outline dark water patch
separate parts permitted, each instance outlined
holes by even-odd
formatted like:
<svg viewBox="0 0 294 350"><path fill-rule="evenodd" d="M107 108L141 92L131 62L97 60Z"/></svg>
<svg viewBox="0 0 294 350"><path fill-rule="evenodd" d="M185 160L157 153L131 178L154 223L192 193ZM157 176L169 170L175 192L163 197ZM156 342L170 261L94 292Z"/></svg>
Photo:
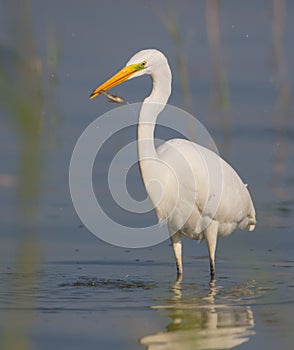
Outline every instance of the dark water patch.
<svg viewBox="0 0 294 350"><path fill-rule="evenodd" d="M290 209L285 206L278 206L277 209L278 211L286 215L289 215L291 211L290 210Z"/></svg>
<svg viewBox="0 0 294 350"><path fill-rule="evenodd" d="M278 214L279 215L283 217L288 217L291 215L293 208L293 201L281 201L275 204L274 209Z"/></svg>
<svg viewBox="0 0 294 350"><path fill-rule="evenodd" d="M289 268L293 268L293 265L281 264L277 264L279 265L275 264L271 265L274 267L276 267Z"/></svg>
<svg viewBox="0 0 294 350"><path fill-rule="evenodd" d="M99 279L91 277L82 276L78 278L75 282L63 283L59 284L59 287L93 287L107 289L116 289L131 290L138 289L149 290L155 288L156 284L151 282L145 282L136 280L112 279Z"/></svg>
<svg viewBox="0 0 294 350"><path fill-rule="evenodd" d="M278 268L293 268L294 266L294 261L290 260L283 260L276 262L271 266Z"/></svg>

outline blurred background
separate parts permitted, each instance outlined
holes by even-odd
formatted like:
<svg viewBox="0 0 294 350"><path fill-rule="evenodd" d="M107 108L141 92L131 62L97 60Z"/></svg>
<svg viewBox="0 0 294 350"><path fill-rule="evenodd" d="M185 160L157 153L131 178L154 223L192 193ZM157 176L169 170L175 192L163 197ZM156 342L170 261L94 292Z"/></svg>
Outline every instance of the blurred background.
<svg viewBox="0 0 294 350"><path fill-rule="evenodd" d="M258 224L255 232L235 234L219 245L220 264L229 275L240 276L240 270L228 266L243 266L245 277L253 264L257 272L254 279L283 285L268 303L288 302L275 321L279 330L276 343L267 342L269 350L278 345L286 349L291 333L288 327L293 305L293 237L294 185L293 61L294 3L286 0L255 1L227 0L187 1L74 1L1 1L0 5L0 247L1 275L0 348L7 349L74 348L86 343L71 343L74 334L83 327L82 318L76 319L73 328L65 330L62 337L54 327L50 309L63 325L72 317L66 306L72 291L70 282L79 278L78 263L84 274L99 272L99 277L119 279L128 274L131 262L156 261L167 271L166 279L172 281L174 270L172 253L167 241L151 250L145 249L128 252L100 241L84 228L72 206L68 184L68 171L71 154L80 134L93 120L114 107L105 98L89 101L88 96L95 87L122 67L135 52L145 48L158 48L168 57L173 73L173 92L169 103L187 110L203 123L214 139L222 156L231 163L249 185L256 207ZM133 337L137 339L151 318L155 324L150 332L160 329L164 323L142 309L143 327L117 335L117 343L112 343L106 335L112 323L105 323L98 333L87 326L86 336L94 343L115 348L139 348L139 344L132 342ZM131 103L144 100L151 86L147 76L119 87L114 91ZM192 255L206 256L206 247L186 243L185 252L187 265L201 265L200 274L205 279L207 260L193 261ZM261 312L255 343L248 342L245 348L254 349L271 331L271 314ZM156 268L146 273L147 280L157 281ZM111 320L116 317L120 326L124 316L106 314L102 317ZM143 189L141 179L134 176L134 186ZM68 294L58 288L63 283L68 283ZM191 280L200 272L191 268ZM54 293L61 293L61 299L51 298ZM125 272L119 272L117 261ZM84 309L86 315L94 306Z"/></svg>

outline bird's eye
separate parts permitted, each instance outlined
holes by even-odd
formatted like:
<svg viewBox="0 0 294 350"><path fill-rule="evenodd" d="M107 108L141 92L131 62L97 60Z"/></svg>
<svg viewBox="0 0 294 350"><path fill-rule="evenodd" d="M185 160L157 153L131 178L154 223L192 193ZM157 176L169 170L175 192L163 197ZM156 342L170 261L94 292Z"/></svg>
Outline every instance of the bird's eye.
<svg viewBox="0 0 294 350"><path fill-rule="evenodd" d="M140 64L144 67L145 67L147 63L147 61L144 61Z"/></svg>

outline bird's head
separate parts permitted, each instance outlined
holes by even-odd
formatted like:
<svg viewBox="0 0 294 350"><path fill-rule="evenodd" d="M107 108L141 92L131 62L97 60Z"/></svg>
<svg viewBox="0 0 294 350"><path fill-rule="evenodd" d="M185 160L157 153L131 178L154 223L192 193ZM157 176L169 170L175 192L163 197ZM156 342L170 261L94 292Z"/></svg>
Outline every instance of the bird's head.
<svg viewBox="0 0 294 350"><path fill-rule="evenodd" d="M99 95L101 90L107 91L115 86L120 84L125 81L143 75L152 75L163 63L166 64L167 60L165 56L160 51L153 49L149 49L147 50L143 50L135 54L127 63L122 69L109 79L94 90L93 91L90 96L90 99L92 99Z"/></svg>

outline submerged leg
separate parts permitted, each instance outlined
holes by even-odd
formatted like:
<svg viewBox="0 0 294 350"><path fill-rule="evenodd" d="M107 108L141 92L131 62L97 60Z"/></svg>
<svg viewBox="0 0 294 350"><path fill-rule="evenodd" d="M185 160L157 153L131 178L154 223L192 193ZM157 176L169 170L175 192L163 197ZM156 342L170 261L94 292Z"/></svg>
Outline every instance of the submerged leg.
<svg viewBox="0 0 294 350"><path fill-rule="evenodd" d="M182 244L181 233L179 232L174 233L176 234L171 235L171 241L175 257L176 261L177 273L178 278L182 275L183 271L182 262Z"/></svg>
<svg viewBox="0 0 294 350"><path fill-rule="evenodd" d="M205 235L206 243L208 248L210 263L210 272L211 280L212 282L215 278L215 255L217 240L217 234L218 226L216 222L212 222L207 228L205 231Z"/></svg>

